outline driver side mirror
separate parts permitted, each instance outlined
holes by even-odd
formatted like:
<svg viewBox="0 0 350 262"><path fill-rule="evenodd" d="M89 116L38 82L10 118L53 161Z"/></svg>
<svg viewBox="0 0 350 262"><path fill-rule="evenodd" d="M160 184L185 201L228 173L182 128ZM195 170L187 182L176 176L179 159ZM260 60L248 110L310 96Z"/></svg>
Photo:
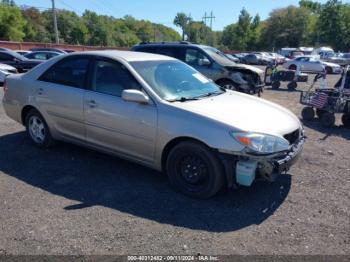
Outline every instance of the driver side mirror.
<svg viewBox="0 0 350 262"><path fill-rule="evenodd" d="M200 59L198 60L198 64L201 66L210 66L211 64L211 63L208 59L204 58L205 59Z"/></svg>
<svg viewBox="0 0 350 262"><path fill-rule="evenodd" d="M126 101L139 103L142 104L148 104L150 99L149 98L149 97L139 90L129 89L125 90L123 90L122 95L122 99Z"/></svg>
<svg viewBox="0 0 350 262"><path fill-rule="evenodd" d="M20 60L18 58L14 58L13 60L15 63L19 63Z"/></svg>

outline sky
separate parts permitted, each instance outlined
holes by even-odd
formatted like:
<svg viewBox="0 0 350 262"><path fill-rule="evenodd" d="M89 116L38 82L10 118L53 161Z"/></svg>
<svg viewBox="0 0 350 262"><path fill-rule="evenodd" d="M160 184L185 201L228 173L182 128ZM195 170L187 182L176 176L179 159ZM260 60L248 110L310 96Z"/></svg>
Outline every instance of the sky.
<svg viewBox="0 0 350 262"><path fill-rule="evenodd" d="M55 0L57 8L67 9L75 12L81 15L86 9L94 11L99 14L103 14L120 18L126 15L131 15L135 18L149 20L156 23L160 23L181 31L174 26L172 22L177 12L183 12L189 15L196 21L201 20L205 13L209 16L211 11L215 17L213 21L213 30L222 30L226 26L237 21L240 11L243 7L252 15L259 13L262 19L267 18L270 12L274 9L288 6L289 5L298 5L299 0L207 0ZM43 10L51 7L51 0L15 0L17 5L25 5L37 7ZM319 0L318 2L324 3L327 0ZM346 0L342 2L347 2L350 0ZM209 25L208 19L206 24Z"/></svg>

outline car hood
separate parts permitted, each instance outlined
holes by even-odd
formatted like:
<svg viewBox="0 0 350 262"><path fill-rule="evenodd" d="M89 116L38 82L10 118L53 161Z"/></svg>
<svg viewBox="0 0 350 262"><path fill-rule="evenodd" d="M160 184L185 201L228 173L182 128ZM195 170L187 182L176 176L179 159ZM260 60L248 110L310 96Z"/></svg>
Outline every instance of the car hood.
<svg viewBox="0 0 350 262"><path fill-rule="evenodd" d="M225 67L232 68L245 69L250 70L260 75L264 74L263 73L263 70L260 69L256 67L243 64L234 63L231 65Z"/></svg>
<svg viewBox="0 0 350 262"><path fill-rule="evenodd" d="M302 127L301 126L299 119L290 111L283 107L263 99L248 95L228 90L223 94L198 100L183 102L174 102L172 105L181 109L195 113L230 126L235 130L268 134L282 136Z"/></svg>

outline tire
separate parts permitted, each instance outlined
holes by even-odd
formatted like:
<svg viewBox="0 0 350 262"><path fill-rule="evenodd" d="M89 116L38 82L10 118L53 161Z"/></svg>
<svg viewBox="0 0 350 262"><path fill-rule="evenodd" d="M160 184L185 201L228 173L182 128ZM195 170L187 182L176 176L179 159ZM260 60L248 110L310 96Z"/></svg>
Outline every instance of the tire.
<svg viewBox="0 0 350 262"><path fill-rule="evenodd" d="M327 74L332 74L333 73L333 69L331 67L327 66L325 69Z"/></svg>
<svg viewBox="0 0 350 262"><path fill-rule="evenodd" d="M279 89L281 85L281 82L279 81L273 81L271 87L272 85L272 89Z"/></svg>
<svg viewBox="0 0 350 262"><path fill-rule="evenodd" d="M239 91L239 89L237 85L232 81L228 80L223 80L219 82L218 81L218 85L226 89L227 89L235 91Z"/></svg>
<svg viewBox="0 0 350 262"><path fill-rule="evenodd" d="M292 70L296 70L297 68L297 66L293 64L289 66L289 69Z"/></svg>
<svg viewBox="0 0 350 262"><path fill-rule="evenodd" d="M28 136L35 145L40 148L47 148L53 145L54 145L55 142L51 135L49 128L45 120L42 116L37 110L33 109L27 113L25 117L25 121L26 131Z"/></svg>
<svg viewBox="0 0 350 262"><path fill-rule="evenodd" d="M293 81L291 82L287 85L288 89L288 90L293 91L297 88L297 82Z"/></svg>
<svg viewBox="0 0 350 262"><path fill-rule="evenodd" d="M199 143L190 141L188 142L182 142L175 146L170 152L167 158L166 165L166 171L171 184L176 189L189 196L195 198L204 199L209 198L216 194L224 185L224 173L223 168L219 160L208 147Z"/></svg>
<svg viewBox="0 0 350 262"><path fill-rule="evenodd" d="M345 113L342 115L342 119L341 119L344 126L348 128L350 127L350 113Z"/></svg>
<svg viewBox="0 0 350 262"><path fill-rule="evenodd" d="M325 111L321 109L316 109L316 114L319 119L321 119L323 114L326 112L327 111Z"/></svg>
<svg viewBox="0 0 350 262"><path fill-rule="evenodd" d="M321 118L321 122L324 127L330 127L334 126L335 122L335 115L332 113L328 112L324 112Z"/></svg>
<svg viewBox="0 0 350 262"><path fill-rule="evenodd" d="M301 113L302 115L303 120L309 121L313 120L315 116L315 112L313 108L311 107L304 107Z"/></svg>

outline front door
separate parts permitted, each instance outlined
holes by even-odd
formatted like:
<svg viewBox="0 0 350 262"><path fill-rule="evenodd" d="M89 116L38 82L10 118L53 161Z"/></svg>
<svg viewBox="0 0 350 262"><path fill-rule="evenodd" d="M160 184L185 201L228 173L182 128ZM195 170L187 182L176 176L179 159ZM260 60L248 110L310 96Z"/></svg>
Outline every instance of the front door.
<svg viewBox="0 0 350 262"><path fill-rule="evenodd" d="M142 90L141 86L124 65L116 61L103 58L97 58L92 67L90 90L85 91L84 100L84 107L87 138L90 143L129 157L135 158L144 162L153 162L154 158L154 148L156 132L157 118L157 109L155 104L151 103L146 105L133 102L128 102L122 99L121 95L123 90L130 89L135 89Z"/></svg>

